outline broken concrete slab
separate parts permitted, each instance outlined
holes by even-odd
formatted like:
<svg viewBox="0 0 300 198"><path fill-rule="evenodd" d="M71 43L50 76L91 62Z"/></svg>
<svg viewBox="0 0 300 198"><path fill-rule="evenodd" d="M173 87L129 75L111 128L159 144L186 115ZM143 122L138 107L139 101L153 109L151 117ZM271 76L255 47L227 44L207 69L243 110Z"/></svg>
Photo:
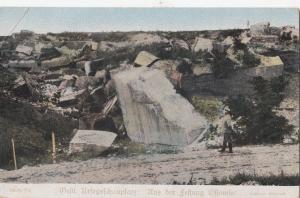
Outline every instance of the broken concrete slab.
<svg viewBox="0 0 300 198"><path fill-rule="evenodd" d="M41 53L42 51L42 49L49 49L54 47L52 43L50 42L36 42L34 46L34 49L36 53Z"/></svg>
<svg viewBox="0 0 300 198"><path fill-rule="evenodd" d="M77 131L70 143L69 149L69 153L71 154L83 152L87 152L92 155L98 155L100 154L111 146L117 135L117 134L110 132L106 131L88 130L77 130Z"/></svg>
<svg viewBox="0 0 300 198"><path fill-rule="evenodd" d="M38 66L36 61L34 60L21 60L19 61L15 60L13 61L9 61L8 66L8 67L13 68L28 69L32 69L30 68L36 67Z"/></svg>
<svg viewBox="0 0 300 198"><path fill-rule="evenodd" d="M59 90L63 90L67 88L68 87L73 87L75 86L76 78L78 77L74 76L66 75L63 77L63 80L60 84L58 88Z"/></svg>
<svg viewBox="0 0 300 198"><path fill-rule="evenodd" d="M98 86L99 84L99 79L95 78L97 77L91 76L81 76L76 79L75 86L79 89L85 89L94 88Z"/></svg>
<svg viewBox="0 0 300 198"><path fill-rule="evenodd" d="M72 58L76 58L77 57L81 54L82 50L78 49L78 50L67 48L69 47L63 46L59 48L58 47L54 48L59 52L64 55Z"/></svg>
<svg viewBox="0 0 300 198"><path fill-rule="evenodd" d="M15 50L17 52L25 54L29 56L32 54L33 48L28 46L22 45L21 44L17 46Z"/></svg>
<svg viewBox="0 0 300 198"><path fill-rule="evenodd" d="M69 65L72 61L70 58L63 56L60 57L47 60L41 62L41 67L43 67L45 69L50 69L58 67L61 67Z"/></svg>
<svg viewBox="0 0 300 198"><path fill-rule="evenodd" d="M101 70L96 72L95 77L103 81L104 83L107 73L107 71L105 70Z"/></svg>
<svg viewBox="0 0 300 198"><path fill-rule="evenodd" d="M86 91L85 89L77 91L73 91L75 90L71 88L73 87L69 87L68 89L67 87L65 91L59 99L59 104L62 105L67 105L72 104L77 101L77 99L83 95Z"/></svg>
<svg viewBox="0 0 300 198"><path fill-rule="evenodd" d="M173 48L180 48L186 50L190 50L190 48L187 42L183 40L179 39L173 39L172 41L171 39L171 44Z"/></svg>
<svg viewBox="0 0 300 198"><path fill-rule="evenodd" d="M40 53L39 56L39 60L47 60L59 57L60 55L61 57L61 53L53 47L49 47L51 48L42 48Z"/></svg>
<svg viewBox="0 0 300 198"><path fill-rule="evenodd" d="M234 44L234 38L231 36L227 36L222 42L223 44L228 45L229 45L229 46Z"/></svg>
<svg viewBox="0 0 300 198"><path fill-rule="evenodd" d="M202 65L195 65L192 70L194 75L197 76L203 75L206 74L211 74L213 73L212 70L211 66L207 65L208 66Z"/></svg>
<svg viewBox="0 0 300 198"><path fill-rule="evenodd" d="M127 36L129 37L130 45L141 46L150 45L156 43L169 43L169 40L157 34L143 33L138 33Z"/></svg>
<svg viewBox="0 0 300 198"><path fill-rule="evenodd" d="M182 146L188 145L201 136L208 126L208 122L205 117L196 112L194 108L187 100L177 93L170 81L166 77L164 72L156 69L142 67L123 71L117 71L112 73L112 77L116 86L118 97L122 110L124 123L129 137L134 141L149 144L157 143L162 144Z"/></svg>
<svg viewBox="0 0 300 198"><path fill-rule="evenodd" d="M98 50L98 42L90 41L88 41L87 44L90 48L91 50L96 51Z"/></svg>
<svg viewBox="0 0 300 198"><path fill-rule="evenodd" d="M102 114L106 116L107 115L108 115L112 108L113 108L117 101L117 96L114 96L113 98L108 101L107 102L104 106L103 111L102 109Z"/></svg>
<svg viewBox="0 0 300 198"><path fill-rule="evenodd" d="M271 79L271 78L280 76L283 74L284 66L284 65L280 57L279 56L273 57L264 56L260 55L260 57L259 55L261 63L259 66L246 69L243 72L247 75L257 77L255 76L260 76L267 79Z"/></svg>
<svg viewBox="0 0 300 198"><path fill-rule="evenodd" d="M26 82L22 76L20 76L22 75L18 76L16 80L14 81L13 92L16 96L20 96L21 97L26 98L31 96L31 93L27 86Z"/></svg>
<svg viewBox="0 0 300 198"><path fill-rule="evenodd" d="M196 52L202 51L211 52L213 48L213 40L199 37L197 37L192 47L193 51Z"/></svg>
<svg viewBox="0 0 300 198"><path fill-rule="evenodd" d="M84 64L84 69L87 76L90 76L92 72L91 63L91 61L86 61Z"/></svg>
<svg viewBox="0 0 300 198"><path fill-rule="evenodd" d="M145 51L141 51L137 56L134 62L135 65L138 66L142 66L146 67L150 66L155 62L158 60L159 60L159 58L155 56L150 53Z"/></svg>

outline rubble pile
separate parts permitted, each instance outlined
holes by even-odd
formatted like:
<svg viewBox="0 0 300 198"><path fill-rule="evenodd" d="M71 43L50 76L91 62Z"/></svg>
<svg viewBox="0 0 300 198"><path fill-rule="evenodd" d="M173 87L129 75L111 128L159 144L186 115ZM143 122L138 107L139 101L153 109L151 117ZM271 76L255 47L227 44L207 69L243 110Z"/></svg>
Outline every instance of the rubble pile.
<svg viewBox="0 0 300 198"><path fill-rule="evenodd" d="M9 100L32 107L32 111L41 113L33 119L43 124L43 130L36 129L36 132L47 131L46 144L50 142L49 135L52 129L45 127L48 117L63 118L56 122L55 131L59 131L59 127L65 126L66 122L70 122L72 126L68 126L67 139L68 149L72 153L92 150L99 154L112 145L115 140L129 137L131 141L147 144L163 144L179 146L185 146L200 138L206 130L210 123L205 116L197 112L189 101L193 95L217 97L232 96L243 94L250 94L254 92L248 81L255 77L260 76L267 79L283 75L287 72L293 72L298 71L299 61L299 34L293 26L273 27L267 22L252 25L250 29L225 31L221 30L198 32L153 32L145 33L141 32L107 33L78 33L66 32L58 34L36 34L30 31L22 31L6 37L0 37L0 87L1 101ZM216 72L222 69L226 70L226 75L219 77ZM83 141L80 137L85 134L92 138ZM28 127L33 132L37 125ZM6 118L7 114L2 113L0 117ZM74 128L78 132L72 137Z"/></svg>

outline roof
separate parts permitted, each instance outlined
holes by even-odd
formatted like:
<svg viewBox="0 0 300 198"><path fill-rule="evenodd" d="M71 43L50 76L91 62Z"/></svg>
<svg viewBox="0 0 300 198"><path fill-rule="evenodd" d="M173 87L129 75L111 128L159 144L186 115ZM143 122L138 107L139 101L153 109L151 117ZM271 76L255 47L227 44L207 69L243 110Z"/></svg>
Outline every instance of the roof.
<svg viewBox="0 0 300 198"><path fill-rule="evenodd" d="M159 60L159 58L155 56L150 53L145 51L141 51L137 56L134 62L134 64L138 65L139 66L151 66L155 61Z"/></svg>

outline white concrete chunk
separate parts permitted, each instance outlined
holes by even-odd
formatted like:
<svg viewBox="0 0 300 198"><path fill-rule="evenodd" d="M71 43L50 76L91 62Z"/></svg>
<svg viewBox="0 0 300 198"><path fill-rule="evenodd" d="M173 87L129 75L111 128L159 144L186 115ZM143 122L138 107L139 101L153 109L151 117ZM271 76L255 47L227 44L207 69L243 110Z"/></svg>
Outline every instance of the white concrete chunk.
<svg viewBox="0 0 300 198"><path fill-rule="evenodd" d="M111 146L117 135L114 133L106 131L90 130L77 130L76 134L73 138L70 143L69 150L70 153L89 152L93 153L94 154L99 154L101 153Z"/></svg>
<svg viewBox="0 0 300 198"><path fill-rule="evenodd" d="M19 45L17 46L15 51L21 53L28 55L31 55L33 50L33 48L28 46L23 45Z"/></svg>
<svg viewBox="0 0 300 198"><path fill-rule="evenodd" d="M134 141L148 144L157 143L162 144L183 146L191 143L203 133L207 127L208 123L204 116L200 115L188 101L176 92L171 83L166 77L162 70L142 67L140 68L133 68L129 70L121 71L113 73L112 77L115 83L123 115L124 123L129 137Z"/></svg>

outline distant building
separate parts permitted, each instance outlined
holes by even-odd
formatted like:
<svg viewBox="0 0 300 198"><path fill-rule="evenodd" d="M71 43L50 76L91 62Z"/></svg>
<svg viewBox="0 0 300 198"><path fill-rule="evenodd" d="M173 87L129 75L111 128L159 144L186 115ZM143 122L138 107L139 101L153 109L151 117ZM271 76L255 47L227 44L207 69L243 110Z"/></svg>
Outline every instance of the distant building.
<svg viewBox="0 0 300 198"><path fill-rule="evenodd" d="M261 44L270 43L275 43L279 42L279 37L275 35L261 35L259 36L252 36L250 42L253 43L263 43Z"/></svg>
<svg viewBox="0 0 300 198"><path fill-rule="evenodd" d="M250 26L250 31L252 35L269 35L271 32L270 26L270 22L261 22Z"/></svg>

